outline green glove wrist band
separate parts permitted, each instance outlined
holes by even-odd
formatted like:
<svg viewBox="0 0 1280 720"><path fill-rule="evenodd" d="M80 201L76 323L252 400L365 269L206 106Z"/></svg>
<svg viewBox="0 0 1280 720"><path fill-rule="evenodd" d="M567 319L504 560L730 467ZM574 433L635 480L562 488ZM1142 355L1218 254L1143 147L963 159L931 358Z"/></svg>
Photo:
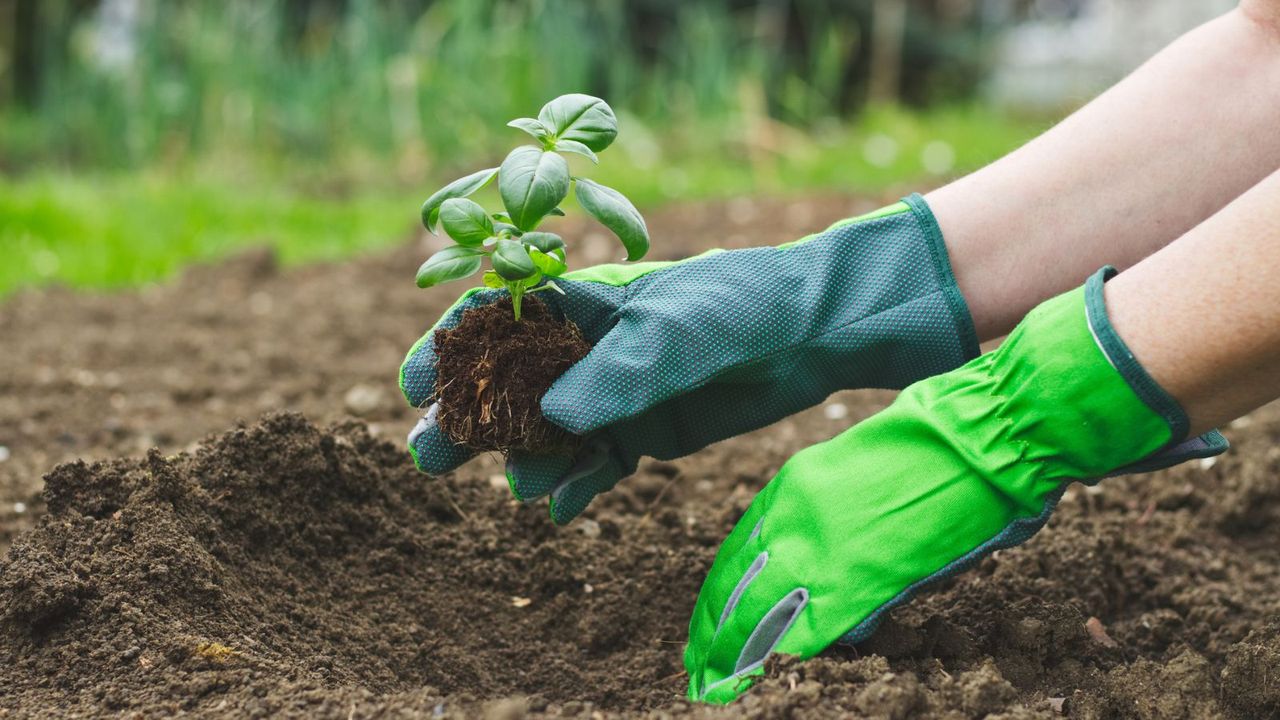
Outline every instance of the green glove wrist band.
<svg viewBox="0 0 1280 720"><path fill-rule="evenodd" d="M1030 313L1000 348L956 370L909 386L889 408L831 440L804 450L791 459L759 496L722 547L695 608L685 660L693 699L726 702L743 690L771 651L810 657L835 641L858 642L872 633L886 611L906 601L924 586L967 569L992 551L1020 544L1041 528L1071 480L1099 478L1119 471L1153 469L1225 451L1226 443L1216 431L1182 443L1188 425L1183 411L1141 368L1107 321L1102 289L1109 268L1092 277L1086 286L1045 302Z"/></svg>

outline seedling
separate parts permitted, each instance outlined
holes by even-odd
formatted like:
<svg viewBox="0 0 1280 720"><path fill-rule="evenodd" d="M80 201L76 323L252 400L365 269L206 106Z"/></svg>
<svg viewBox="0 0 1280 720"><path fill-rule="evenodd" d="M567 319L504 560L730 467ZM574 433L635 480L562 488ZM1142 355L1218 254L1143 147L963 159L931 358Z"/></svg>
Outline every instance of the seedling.
<svg viewBox="0 0 1280 720"><path fill-rule="evenodd" d="M578 154L598 164L598 155L613 142L617 134L617 118L608 104L598 98L579 93L559 96L542 107L537 118L519 118L507 124L531 135L538 143L514 148L497 168L484 169L451 182L431 196L422 207L423 224L434 234L439 226L456 243L430 256L417 271L417 285L424 288L469 277L479 271L487 257L492 267L483 274L483 283L490 288L504 288L510 293L515 319L520 320L523 295L549 290L564 293L554 280L567 271L566 246L560 235L537 229L547 217L565 215L560 206L572 189L580 206L614 233L625 247L627 260L639 260L650 248L647 227L634 205L618 191L583 177L571 175L565 153ZM480 204L467 198L496 179L504 211L491 213Z"/></svg>

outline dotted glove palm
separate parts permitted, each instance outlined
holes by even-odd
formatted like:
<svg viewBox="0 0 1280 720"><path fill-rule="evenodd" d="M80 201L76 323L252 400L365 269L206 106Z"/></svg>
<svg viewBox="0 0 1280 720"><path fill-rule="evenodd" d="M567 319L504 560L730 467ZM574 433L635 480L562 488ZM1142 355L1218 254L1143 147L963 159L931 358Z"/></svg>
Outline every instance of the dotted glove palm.
<svg viewBox="0 0 1280 720"><path fill-rule="evenodd" d="M919 195L785 246L714 252L679 262L600 266L570 273L557 281L566 294L542 293L542 299L578 326L595 348L555 383L541 400L544 416L569 431L588 438L576 458L513 453L506 468L513 493L522 501L550 495L552 520L563 524L581 512L594 497L634 471L641 455L672 460L720 440L761 427L818 403L838 389L860 387L899 388L924 377L952 369L977 355L977 343L968 311L957 289L937 223ZM430 330L410 351L401 369L401 386L409 403L428 410L408 438L418 468L435 475L455 468L473 453L446 440L434 422L435 356ZM467 292L432 330L455 326L465 309L497 300L504 291L478 289Z"/></svg>
<svg viewBox="0 0 1280 720"><path fill-rule="evenodd" d="M871 635L885 611L908 600L922 586L966 569L991 551L1023 542L1044 524L1066 486L1074 479L1096 479L1111 473L1150 470L1224 451L1227 443L1216 431L1183 443L1188 421L1179 406L1142 369L1106 321L1102 271L1081 288L1048 301L1031 312L1000 348L951 372L918 382L905 390L890 407L831 440L797 453L761 492L721 548L697 600L685 656L692 699L726 703L745 690L771 651L810 657L837 640L857 642Z"/></svg>

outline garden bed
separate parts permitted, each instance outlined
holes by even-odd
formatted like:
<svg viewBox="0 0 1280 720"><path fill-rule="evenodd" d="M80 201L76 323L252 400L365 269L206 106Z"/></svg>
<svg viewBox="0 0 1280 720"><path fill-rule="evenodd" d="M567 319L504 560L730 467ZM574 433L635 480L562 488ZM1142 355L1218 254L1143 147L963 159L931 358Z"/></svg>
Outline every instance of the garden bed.
<svg viewBox="0 0 1280 720"><path fill-rule="evenodd" d="M1146 476L1108 480L1094 491L1076 485L1042 534L902 609L867 643L804 663L774 663L765 684L725 711L686 704L681 659L689 612L717 546L754 494L790 455L884 406L888 392L841 393L821 407L674 463L651 461L566 528L554 528L543 505L512 502L497 460L485 457L442 479L417 474L402 444L414 416L398 396L395 371L405 350L456 294L450 287L424 295L408 282L423 248L416 243L376 258L281 271L261 253L191 272L172 285L125 293L84 295L55 290L23 293L0 305L0 446L0 545L12 545L0 566L0 716L192 712L224 716L383 717L405 714L475 716L707 715L912 717L1269 717L1280 703L1280 407L1265 408L1226 431L1236 448L1226 456ZM873 205L821 200L677 207L649 218L665 260L712 246L781 242ZM580 243L582 265L614 258L608 237Z"/></svg>

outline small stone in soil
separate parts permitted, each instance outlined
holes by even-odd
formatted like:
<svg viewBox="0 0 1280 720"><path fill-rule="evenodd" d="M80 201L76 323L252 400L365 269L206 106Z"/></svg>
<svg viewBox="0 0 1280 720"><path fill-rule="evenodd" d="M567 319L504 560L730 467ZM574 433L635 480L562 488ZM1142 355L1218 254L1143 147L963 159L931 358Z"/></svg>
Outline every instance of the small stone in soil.
<svg viewBox="0 0 1280 720"><path fill-rule="evenodd" d="M344 405L348 412L360 417L368 416L378 409L383 404L384 395L381 389L367 384L361 383L350 388L344 395Z"/></svg>
<svg viewBox="0 0 1280 720"><path fill-rule="evenodd" d="M1108 648L1114 648L1118 646L1115 640L1110 637L1100 619L1096 617L1090 617L1085 624L1086 630L1092 640Z"/></svg>

